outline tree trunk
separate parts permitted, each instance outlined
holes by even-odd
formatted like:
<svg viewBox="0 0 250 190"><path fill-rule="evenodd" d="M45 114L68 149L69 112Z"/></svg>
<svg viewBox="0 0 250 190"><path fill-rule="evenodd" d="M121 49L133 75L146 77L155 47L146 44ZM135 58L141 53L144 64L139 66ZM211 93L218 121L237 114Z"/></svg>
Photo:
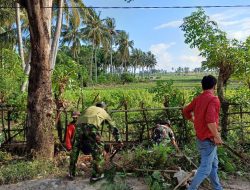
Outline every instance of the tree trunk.
<svg viewBox="0 0 250 190"><path fill-rule="evenodd" d="M52 128L54 125L54 121L52 117L53 109L53 105L51 83L50 58L51 20L51 14L52 0L39 0L28 0L25 7L27 10L30 28L31 52L31 68L29 77L28 98L28 120L27 145L33 156L37 158L41 158L52 159L54 151L54 141L52 133Z"/></svg>
<svg viewBox="0 0 250 190"><path fill-rule="evenodd" d="M20 22L20 6L18 2L16 2L16 24L18 35L17 34L18 38L18 46L19 54L21 59L22 65L23 70L25 70L25 66L24 53L22 39L22 34Z"/></svg>
<svg viewBox="0 0 250 190"><path fill-rule="evenodd" d="M227 138L227 134L228 128L227 130L228 122L228 118L229 102L225 99L224 94L224 86L225 86L233 71L233 68L228 64L222 64L222 65L219 70L218 82L217 86L217 90L218 96L220 100L221 104L222 117L221 118L221 127L222 131L221 132L222 138L226 140Z"/></svg>
<svg viewBox="0 0 250 190"><path fill-rule="evenodd" d="M57 19L56 28L54 36L52 43L50 56L51 68L53 71L55 67L56 58L58 50L58 42L60 37L62 24L63 16L63 6L64 0L57 0L59 1L58 4L58 8Z"/></svg>
<svg viewBox="0 0 250 190"><path fill-rule="evenodd" d="M95 64L95 81L97 84L98 80L97 73L98 69L97 60L96 54L97 52L97 48L95 48L94 56Z"/></svg>
<svg viewBox="0 0 250 190"><path fill-rule="evenodd" d="M21 92L25 92L27 85L28 87L28 82L30 70L31 55L30 53L29 58L26 64L24 72L25 76L25 78L21 86Z"/></svg>
<svg viewBox="0 0 250 190"><path fill-rule="evenodd" d="M93 77L93 65L94 59L94 55L95 47L93 42L92 49L91 61L90 70L90 79L92 83Z"/></svg>
<svg viewBox="0 0 250 190"><path fill-rule="evenodd" d="M110 54L110 71L111 75L113 72L112 68L113 62L113 47L112 49L113 42L113 38L111 33L111 41Z"/></svg>

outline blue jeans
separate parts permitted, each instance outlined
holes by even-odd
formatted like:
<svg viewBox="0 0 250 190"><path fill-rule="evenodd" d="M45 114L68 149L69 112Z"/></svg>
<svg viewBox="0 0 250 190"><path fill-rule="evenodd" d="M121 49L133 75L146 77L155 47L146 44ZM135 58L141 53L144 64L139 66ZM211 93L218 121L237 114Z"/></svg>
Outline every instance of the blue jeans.
<svg viewBox="0 0 250 190"><path fill-rule="evenodd" d="M218 169L218 164L217 147L212 141L208 140L206 140L202 141L197 139L197 143L201 158L200 166L199 167L192 181L190 186L189 186L188 190L196 190L203 181L205 179L206 179L208 176L212 184L214 190L222 190L222 187L219 181L219 178L217 173Z"/></svg>

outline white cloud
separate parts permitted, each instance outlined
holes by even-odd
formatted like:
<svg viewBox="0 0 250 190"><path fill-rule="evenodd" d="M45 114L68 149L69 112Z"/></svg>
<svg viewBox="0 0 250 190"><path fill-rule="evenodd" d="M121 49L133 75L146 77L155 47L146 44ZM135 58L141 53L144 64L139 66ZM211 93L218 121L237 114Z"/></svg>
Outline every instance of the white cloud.
<svg viewBox="0 0 250 190"><path fill-rule="evenodd" d="M172 56L168 51L170 47L175 45L175 42L173 42L169 44L162 43L151 45L150 50L156 57L157 61L156 69L160 69L169 70L174 66L172 62L173 61L173 57Z"/></svg>
<svg viewBox="0 0 250 190"><path fill-rule="evenodd" d="M249 11L245 10L241 10L240 9L236 10L230 10L220 13L211 15L210 18L218 23L219 28L221 28L228 34L229 38L235 38L239 40L245 40L250 34L250 15Z"/></svg>
<svg viewBox="0 0 250 190"><path fill-rule="evenodd" d="M230 38L234 38L240 40L245 40L249 35L250 37L250 29L246 30L240 31L230 31L229 30L228 35Z"/></svg>
<svg viewBox="0 0 250 190"><path fill-rule="evenodd" d="M191 49L187 47L181 50L177 47L175 42L171 42L173 43L165 44L167 43L162 43L151 45L150 50L156 57L157 61L156 69L161 69L169 71L172 71L172 68L176 68L180 67L185 68L183 67L188 67L191 69L193 69L197 67L201 67L201 62L205 60L200 56L199 55L199 51L196 49ZM180 54L185 51L185 55L177 56L179 55L173 55L177 52L181 53Z"/></svg>
<svg viewBox="0 0 250 190"><path fill-rule="evenodd" d="M188 67L192 69L197 68L195 67L199 67L201 66L201 62L204 61L204 58L200 57L202 56L194 55L183 55L179 57L180 63L182 63L183 66L180 67Z"/></svg>
<svg viewBox="0 0 250 190"><path fill-rule="evenodd" d="M249 10L235 9L229 9L229 10L222 12L210 15L211 20L213 20L217 22L222 22L226 20L236 19L234 18L238 17L241 17L242 15L244 16L248 14L249 14Z"/></svg>
<svg viewBox="0 0 250 190"><path fill-rule="evenodd" d="M154 29L156 30L166 28L174 28L179 27L182 23L182 21L180 20L176 20L178 21L173 21L166 23L160 25L155 27Z"/></svg>

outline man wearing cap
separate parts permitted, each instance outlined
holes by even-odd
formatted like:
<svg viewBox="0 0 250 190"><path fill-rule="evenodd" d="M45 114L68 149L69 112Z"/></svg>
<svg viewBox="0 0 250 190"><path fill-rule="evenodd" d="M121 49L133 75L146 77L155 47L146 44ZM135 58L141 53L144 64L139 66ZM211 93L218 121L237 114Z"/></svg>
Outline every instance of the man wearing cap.
<svg viewBox="0 0 250 190"><path fill-rule="evenodd" d="M73 121L68 124L66 129L65 140L65 145L67 150L70 151L72 148L73 143L73 139L75 131L75 126L77 119L80 114L81 113L77 111L73 111L75 112L72 112L72 117Z"/></svg>
<svg viewBox="0 0 250 190"><path fill-rule="evenodd" d="M70 169L69 167L70 172L69 177L72 178L75 176L76 170L76 164L79 154L80 150L85 154L91 154L93 158L92 165L92 174L90 180L92 182L96 181L103 178L103 169L105 161L103 156L104 146L101 140L101 136L100 132L101 126L103 122L107 122L110 130L111 130L114 137L119 146L122 146L122 143L119 132L111 118L109 114L105 111L106 105L104 102L98 102L95 106L91 106L85 110L83 114L79 118L76 124L77 126L75 135L74 140L75 141L73 147L70 158Z"/></svg>

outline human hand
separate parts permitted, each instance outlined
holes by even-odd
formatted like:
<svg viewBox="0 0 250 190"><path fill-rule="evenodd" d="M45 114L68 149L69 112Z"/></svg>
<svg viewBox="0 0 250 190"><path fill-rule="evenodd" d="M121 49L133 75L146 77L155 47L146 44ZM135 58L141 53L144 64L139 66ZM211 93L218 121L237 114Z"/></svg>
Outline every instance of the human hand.
<svg viewBox="0 0 250 190"><path fill-rule="evenodd" d="M96 135L96 142L99 143L101 142L101 136L100 135Z"/></svg>
<svg viewBox="0 0 250 190"><path fill-rule="evenodd" d="M117 144L117 149L121 149L124 145L122 141L118 141Z"/></svg>
<svg viewBox="0 0 250 190"><path fill-rule="evenodd" d="M213 140L216 145L222 145L223 143L223 142L220 136L216 136L216 138L215 136Z"/></svg>

